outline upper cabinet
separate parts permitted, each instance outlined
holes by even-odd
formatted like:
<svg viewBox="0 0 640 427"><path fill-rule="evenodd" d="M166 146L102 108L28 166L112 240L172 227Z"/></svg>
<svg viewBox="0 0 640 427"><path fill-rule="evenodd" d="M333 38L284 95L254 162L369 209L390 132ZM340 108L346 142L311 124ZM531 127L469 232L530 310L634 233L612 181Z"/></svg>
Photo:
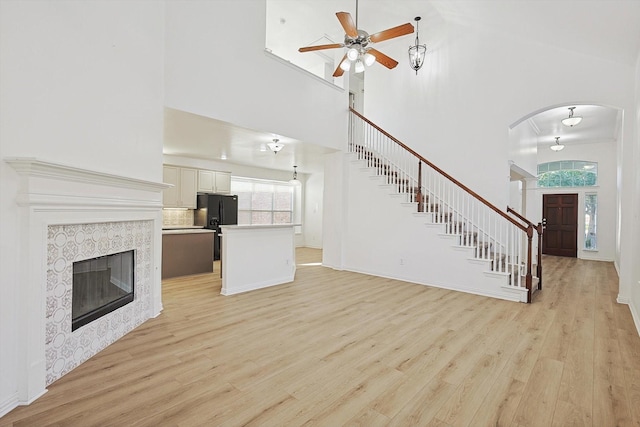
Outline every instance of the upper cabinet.
<svg viewBox="0 0 640 427"><path fill-rule="evenodd" d="M230 194L230 181L231 175L229 172L225 172L205 170L198 170L198 184L197 188L198 192L202 192L222 194Z"/></svg>
<svg viewBox="0 0 640 427"><path fill-rule="evenodd" d="M172 207L196 209L197 185L197 170L195 169L164 165L163 168L163 182L169 184L173 184L173 187L163 190L163 207Z"/></svg>

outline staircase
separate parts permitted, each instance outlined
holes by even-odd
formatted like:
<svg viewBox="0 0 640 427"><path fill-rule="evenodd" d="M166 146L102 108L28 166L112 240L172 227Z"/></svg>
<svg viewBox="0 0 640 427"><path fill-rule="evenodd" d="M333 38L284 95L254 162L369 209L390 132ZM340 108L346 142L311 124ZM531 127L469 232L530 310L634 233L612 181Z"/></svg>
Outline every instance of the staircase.
<svg viewBox="0 0 640 427"><path fill-rule="evenodd" d="M531 302L533 291L541 288L541 273L540 254L537 255L535 276L532 271L532 238L535 230L541 239L542 226L537 228L525 218L512 211L503 212L358 113L350 109L349 149L352 167L355 171L351 183L359 188L374 187L392 199L396 206L404 212L397 212L391 207L376 203L391 218L403 223L394 228L393 232L405 237L398 240L421 239L419 244L410 243L411 250L405 253L398 243L395 247L397 252L403 252L399 258L400 267L391 265L381 269L393 273L381 273L391 277L510 300ZM411 258L413 264L424 263L425 268L422 275L418 266L406 267L404 257ZM363 200L356 204L373 206L373 201ZM362 215L376 215L375 211L362 210ZM353 234L358 232L358 223L352 223ZM387 254L392 260L395 254Z"/></svg>

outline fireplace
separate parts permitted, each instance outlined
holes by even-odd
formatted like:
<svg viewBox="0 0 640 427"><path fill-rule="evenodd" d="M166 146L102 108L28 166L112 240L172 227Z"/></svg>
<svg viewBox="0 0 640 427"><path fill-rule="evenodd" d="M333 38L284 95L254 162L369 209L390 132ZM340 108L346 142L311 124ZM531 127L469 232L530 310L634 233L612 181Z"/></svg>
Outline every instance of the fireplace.
<svg viewBox="0 0 640 427"><path fill-rule="evenodd" d="M21 282L14 289L20 305L15 310L19 320L15 325L20 338L11 351L19 362L15 375L18 383L15 402L29 403L43 394L48 386L149 319L162 311L160 266L161 254L162 194L165 184L44 161L32 158L4 158L18 174L16 201L20 218L20 235L24 237L18 259L23 260ZM119 290L125 289L131 301L90 321L98 306L111 305L100 298L97 303L82 303L78 312L78 295L74 296L73 281L81 277L78 273L87 273L91 268L82 262L94 259L112 265L110 273L98 273L106 282L116 284L117 290L112 287L110 301L116 305L122 302ZM130 272L121 276L112 273L117 262ZM109 256L123 253L121 261L107 261ZM88 322L82 326L76 321L83 317ZM106 267L97 267L95 271L107 271ZM0 401L0 413L5 403Z"/></svg>
<svg viewBox="0 0 640 427"><path fill-rule="evenodd" d="M45 315L46 323L45 331L46 385L50 384L151 317L152 291L151 287L154 225L152 221L142 220L53 225L48 225L46 307ZM87 293L95 293L97 298L84 299ZM92 290L81 289L89 284Z"/></svg>
<svg viewBox="0 0 640 427"><path fill-rule="evenodd" d="M133 301L134 297L134 250L73 262L72 295L72 331L97 319Z"/></svg>

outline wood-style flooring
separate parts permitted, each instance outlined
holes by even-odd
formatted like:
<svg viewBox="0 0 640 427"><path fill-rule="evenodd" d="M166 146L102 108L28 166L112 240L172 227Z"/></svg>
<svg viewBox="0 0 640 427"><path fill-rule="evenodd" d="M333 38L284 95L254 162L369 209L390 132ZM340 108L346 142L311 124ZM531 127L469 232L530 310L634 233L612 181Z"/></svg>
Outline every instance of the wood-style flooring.
<svg viewBox="0 0 640 427"><path fill-rule="evenodd" d="M29 406L16 408L0 420L0 426L296 426L303 425L338 426L640 426L640 340L628 307L616 303L618 277L611 263L554 257L544 258L544 288L530 305L499 300L321 267L319 250L299 249L296 279L293 283L233 296L221 297L219 272L163 281L164 311L50 386L48 393Z"/></svg>

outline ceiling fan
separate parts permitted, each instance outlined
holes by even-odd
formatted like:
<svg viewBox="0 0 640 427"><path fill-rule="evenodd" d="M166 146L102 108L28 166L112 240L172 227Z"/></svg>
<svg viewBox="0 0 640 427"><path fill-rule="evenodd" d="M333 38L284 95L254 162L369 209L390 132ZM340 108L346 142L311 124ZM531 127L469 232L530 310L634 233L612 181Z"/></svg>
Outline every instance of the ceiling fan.
<svg viewBox="0 0 640 427"><path fill-rule="evenodd" d="M349 70L352 62L355 63L355 73L364 71L364 65L370 66L376 61L389 69L396 67L398 62L381 52L370 46L370 44L380 42L401 36L413 33L414 29L412 24L408 23L381 31L370 35L365 31L357 28L358 14L358 2L356 1L356 21L355 24L349 12L337 12L336 15L345 32L344 43L339 43L311 46L299 48L300 53L326 49L342 48L345 47L348 49L333 74L333 77L337 77L342 76L344 72Z"/></svg>

